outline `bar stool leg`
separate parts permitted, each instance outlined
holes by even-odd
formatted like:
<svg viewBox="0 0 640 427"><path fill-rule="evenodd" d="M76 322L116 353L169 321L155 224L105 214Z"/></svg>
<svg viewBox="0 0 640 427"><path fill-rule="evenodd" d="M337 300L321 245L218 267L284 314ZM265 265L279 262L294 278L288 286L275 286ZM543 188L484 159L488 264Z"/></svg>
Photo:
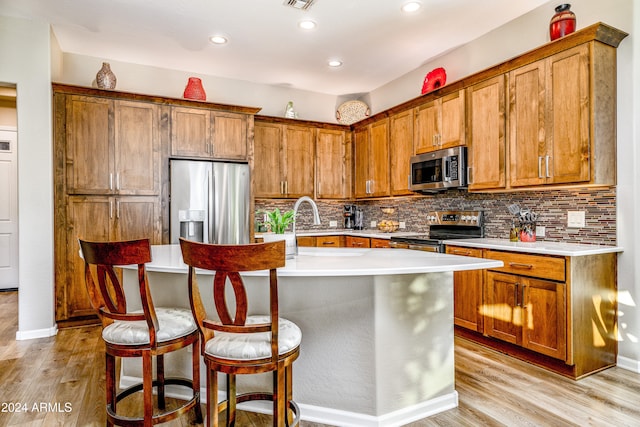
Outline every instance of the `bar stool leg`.
<svg viewBox="0 0 640 427"><path fill-rule="evenodd" d="M113 412L116 413L116 387L115 383L116 379L115 357L105 352L106 358L105 357L106 371L106 401L107 407L110 406ZM109 421L109 419L107 416L107 427L113 427L113 423Z"/></svg>
<svg viewBox="0 0 640 427"><path fill-rule="evenodd" d="M153 381L152 374L153 370L152 363L152 356L150 351L142 351L143 371L143 390L144 412L144 427L152 427L153 423L152 416L153 418Z"/></svg>
<svg viewBox="0 0 640 427"><path fill-rule="evenodd" d="M227 427L234 427L236 418L236 376L233 374L227 374L227 402L228 400L227 409Z"/></svg>
<svg viewBox="0 0 640 427"><path fill-rule="evenodd" d="M165 385L164 356L161 354L156 357L156 374L158 386L157 385L158 405L158 409L164 410L166 406L165 395Z"/></svg>

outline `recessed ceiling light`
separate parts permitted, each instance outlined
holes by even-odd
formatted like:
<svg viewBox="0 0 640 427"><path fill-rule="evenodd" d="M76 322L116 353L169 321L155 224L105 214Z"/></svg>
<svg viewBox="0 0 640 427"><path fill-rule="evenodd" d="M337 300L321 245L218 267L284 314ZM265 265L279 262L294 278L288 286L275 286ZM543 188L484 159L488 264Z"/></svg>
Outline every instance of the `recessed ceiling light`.
<svg viewBox="0 0 640 427"><path fill-rule="evenodd" d="M314 21L310 20L303 20L298 23L298 25L301 29L310 30L315 28L316 27L316 23Z"/></svg>
<svg viewBox="0 0 640 427"><path fill-rule="evenodd" d="M328 61L328 65L331 67L339 67L343 65L342 61L335 59L334 60L330 60Z"/></svg>
<svg viewBox="0 0 640 427"><path fill-rule="evenodd" d="M228 40L226 37L219 35L213 35L215 36L211 36L209 40L214 44L225 44L229 41Z"/></svg>
<svg viewBox="0 0 640 427"><path fill-rule="evenodd" d="M413 1L411 2L405 3L402 7L402 11L409 13L414 12L420 9L421 5L420 2Z"/></svg>

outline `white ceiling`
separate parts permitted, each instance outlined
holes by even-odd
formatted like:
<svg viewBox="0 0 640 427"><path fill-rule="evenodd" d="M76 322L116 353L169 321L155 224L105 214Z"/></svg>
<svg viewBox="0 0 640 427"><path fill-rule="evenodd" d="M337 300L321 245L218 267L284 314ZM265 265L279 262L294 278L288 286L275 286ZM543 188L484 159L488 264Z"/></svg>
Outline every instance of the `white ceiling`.
<svg viewBox="0 0 640 427"><path fill-rule="evenodd" d="M400 8L408 0L316 0L307 12L284 5L285 0L0 0L0 14L50 22L63 52L92 56L107 61L121 61L274 85L279 85L337 95L369 92L417 68L434 57L476 38L505 23L549 1L547 0L421 0L422 8L414 14L403 13ZM212 45L207 39L213 34L224 34L231 41L225 46ZM316 29L305 31L296 26L305 17L318 23ZM329 69L327 61L333 58L341 59L345 65L337 69ZM552 16L554 3L549 8Z"/></svg>

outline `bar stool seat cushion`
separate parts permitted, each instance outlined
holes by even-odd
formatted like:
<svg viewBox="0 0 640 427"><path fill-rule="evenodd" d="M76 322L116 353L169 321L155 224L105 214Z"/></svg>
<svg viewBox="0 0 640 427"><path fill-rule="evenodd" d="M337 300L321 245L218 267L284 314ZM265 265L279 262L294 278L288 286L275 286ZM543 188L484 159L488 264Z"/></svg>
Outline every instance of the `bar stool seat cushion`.
<svg viewBox="0 0 640 427"><path fill-rule="evenodd" d="M246 360L267 358L271 357L271 338L269 332L253 333L234 333L222 332L216 331L214 337L208 341L205 346L205 353L217 357L235 360ZM294 323L286 319L280 318L279 323L278 343L280 356L294 349L300 345L302 336L300 328ZM247 316L246 324L270 323L270 317L266 315Z"/></svg>
<svg viewBox="0 0 640 427"><path fill-rule="evenodd" d="M156 307L155 311L158 321L159 327L155 334L159 342L164 342L187 335L196 330L196 326L190 309ZM116 321L103 329L102 335L104 340L112 344L129 345L136 345L147 344L150 342L149 335L149 330L146 321ZM138 311L134 313L142 313L142 311Z"/></svg>

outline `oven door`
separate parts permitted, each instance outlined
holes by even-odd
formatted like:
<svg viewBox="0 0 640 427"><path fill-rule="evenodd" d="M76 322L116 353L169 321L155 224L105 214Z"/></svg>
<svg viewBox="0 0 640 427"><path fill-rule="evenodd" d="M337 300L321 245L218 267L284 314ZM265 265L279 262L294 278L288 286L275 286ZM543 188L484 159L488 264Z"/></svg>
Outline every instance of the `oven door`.
<svg viewBox="0 0 640 427"><path fill-rule="evenodd" d="M395 248L415 250L419 250L428 252L432 252L439 253L444 252L443 245L439 244L434 244L426 243L422 244L416 243L401 242L391 241L390 246L391 248Z"/></svg>

